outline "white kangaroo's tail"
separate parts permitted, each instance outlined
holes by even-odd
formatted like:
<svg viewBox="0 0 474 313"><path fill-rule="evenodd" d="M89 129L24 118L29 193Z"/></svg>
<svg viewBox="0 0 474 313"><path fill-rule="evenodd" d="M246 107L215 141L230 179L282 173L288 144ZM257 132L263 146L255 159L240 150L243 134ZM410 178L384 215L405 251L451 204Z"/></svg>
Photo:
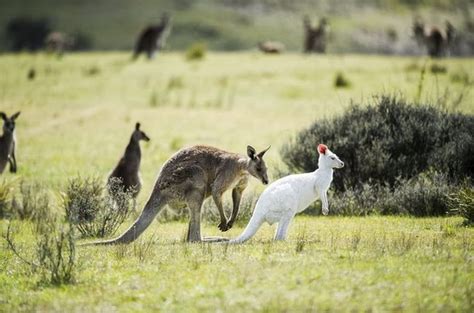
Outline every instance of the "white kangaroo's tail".
<svg viewBox="0 0 474 313"><path fill-rule="evenodd" d="M263 216L257 215L256 216L255 211L248 224L242 234L240 235L236 238L229 241L230 244L236 244L243 243L251 238L258 230L264 221L264 220Z"/></svg>

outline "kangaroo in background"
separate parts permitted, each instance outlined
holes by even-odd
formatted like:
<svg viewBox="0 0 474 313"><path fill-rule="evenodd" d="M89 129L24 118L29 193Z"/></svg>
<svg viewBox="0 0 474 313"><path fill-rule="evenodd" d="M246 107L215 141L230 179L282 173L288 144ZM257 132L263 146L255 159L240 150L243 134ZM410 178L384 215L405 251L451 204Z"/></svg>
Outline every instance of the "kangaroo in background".
<svg viewBox="0 0 474 313"><path fill-rule="evenodd" d="M152 59L154 56L157 50L163 48L165 44L166 39L171 29L170 22L170 18L168 14L163 14L160 23L155 25L150 25L143 30L140 34L137 41L134 52L133 59L138 58L141 53L146 53L148 59Z"/></svg>
<svg viewBox="0 0 474 313"><path fill-rule="evenodd" d="M118 190L111 190L110 189L111 186L116 187L113 183L118 183L122 192L131 192L134 200L136 198L141 189L141 181L139 173L141 158L141 150L139 142L143 140L148 142L150 139L144 132L140 130L140 123L137 122L128 144L122 157L108 178L108 185L111 192L113 196Z"/></svg>
<svg viewBox="0 0 474 313"><path fill-rule="evenodd" d="M4 120L3 129L3 133L0 139L0 175L4 170L9 162L10 166L10 173L17 173L17 164L15 155L16 151L15 125L15 121L20 114L20 112L14 113L9 119L4 112L0 112L0 117Z"/></svg>
<svg viewBox="0 0 474 313"><path fill-rule="evenodd" d="M163 207L168 204L174 208L189 207L190 219L187 237L187 242L197 242L202 241L200 229L201 209L203 201L211 195L219 211L221 221L218 226L221 231L226 231L232 227L238 213L242 194L247 185L249 175L256 177L264 184L268 184L267 169L263 157L269 147L259 153L251 146L247 146L247 157L208 146L199 145L180 150L169 159L163 166L159 174L152 192L141 214L131 227L116 239L96 242L91 244L107 244L128 243L134 241L150 224ZM224 212L222 201L222 195L227 189L232 189L233 210L229 221Z"/></svg>
<svg viewBox="0 0 474 313"><path fill-rule="evenodd" d="M275 41L262 41L258 43L258 47L263 53L272 54L277 54L281 53L285 50L285 46L281 42Z"/></svg>
<svg viewBox="0 0 474 313"><path fill-rule="evenodd" d="M63 55L66 50L73 48L75 41L73 37L69 35L62 32L56 31L52 31L54 32L49 33L45 40L45 46L47 51L51 53L55 53L59 58Z"/></svg>
<svg viewBox="0 0 474 313"><path fill-rule="evenodd" d="M311 53L313 52L318 53L325 53L326 49L327 34L328 28L328 24L326 18L321 18L318 26L313 26L309 17L305 16L303 20L303 24L305 33L304 46L304 53Z"/></svg>
<svg viewBox="0 0 474 313"><path fill-rule="evenodd" d="M415 39L419 45L424 45L426 48L429 56L436 58L448 55L449 49L453 41L455 33L455 30L452 24L448 21L446 21L446 28L445 32L436 27L426 28L424 24L418 17L413 24L413 33Z"/></svg>
<svg viewBox="0 0 474 313"><path fill-rule="evenodd" d="M243 243L252 237L264 222L268 222L269 224L278 223L278 227L274 239L277 240L282 240L286 239L288 228L290 223L296 214L302 212L319 196L322 202L322 211L325 216L329 211L328 205L327 192L333 177L333 168L341 168L345 165L337 156L328 149L326 145L320 144L318 147L319 156L318 163L318 169L313 172L286 176L272 183L261 195L257 202L252 216L246 228L240 236L230 241L230 243Z"/></svg>

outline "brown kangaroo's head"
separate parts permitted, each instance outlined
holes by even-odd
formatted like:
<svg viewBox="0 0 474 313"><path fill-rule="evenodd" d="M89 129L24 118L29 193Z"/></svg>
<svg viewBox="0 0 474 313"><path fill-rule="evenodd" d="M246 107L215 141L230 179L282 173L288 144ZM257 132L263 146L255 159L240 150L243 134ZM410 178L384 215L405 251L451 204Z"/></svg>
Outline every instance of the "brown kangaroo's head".
<svg viewBox="0 0 474 313"><path fill-rule="evenodd" d="M135 128L134 133L133 131L132 137L134 140L138 142L138 141L143 140L148 142L150 139L144 132L140 130L140 123L137 122Z"/></svg>
<svg viewBox="0 0 474 313"><path fill-rule="evenodd" d="M9 118L7 116L4 112L0 112L0 116L3 120L4 121L3 128L4 133L8 132L13 133L13 132L15 128L15 121L18 117L20 114L20 112L18 112L14 114Z"/></svg>
<svg viewBox="0 0 474 313"><path fill-rule="evenodd" d="M256 150L252 146L248 145L247 148L247 154L250 159L248 163L247 169L250 174L256 178L262 181L263 184L267 185L269 181L267 174L267 168L265 163L263 159L264 154L267 152L270 146L257 154Z"/></svg>

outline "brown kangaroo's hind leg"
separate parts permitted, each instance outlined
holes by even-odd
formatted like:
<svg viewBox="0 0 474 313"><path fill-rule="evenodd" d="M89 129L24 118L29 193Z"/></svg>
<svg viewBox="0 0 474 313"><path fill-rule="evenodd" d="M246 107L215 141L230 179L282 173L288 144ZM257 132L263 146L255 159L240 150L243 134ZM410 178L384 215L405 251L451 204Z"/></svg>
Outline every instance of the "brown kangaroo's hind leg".
<svg viewBox="0 0 474 313"><path fill-rule="evenodd" d="M151 223L157 215L167 203L167 198L162 195L159 190L155 190L150 197L140 215L131 227L130 227L121 235L117 238L109 240L87 243L84 245L99 245L120 244L124 244L129 243L137 239L143 232Z"/></svg>

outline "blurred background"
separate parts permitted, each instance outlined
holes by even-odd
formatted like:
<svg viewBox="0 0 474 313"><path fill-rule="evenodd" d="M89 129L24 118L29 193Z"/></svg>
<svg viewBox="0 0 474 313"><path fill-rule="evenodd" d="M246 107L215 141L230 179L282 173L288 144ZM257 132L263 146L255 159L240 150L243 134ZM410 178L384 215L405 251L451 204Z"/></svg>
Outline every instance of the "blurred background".
<svg viewBox="0 0 474 313"><path fill-rule="evenodd" d="M348 0L340 1L322 0L318 1L306 0L293 1L285 0L226 0L222 1L212 0L197 1L187 0L117 0L113 1L99 0L0 0L0 51L40 49L51 32L57 31L67 34L75 42L70 48L74 50L129 50L133 48L137 37L145 26L159 22L163 13L168 13L171 17L172 30L166 45L165 50L182 50L197 42L204 42L210 50L230 51L255 49L258 42L265 40L280 41L288 51L302 51L304 37L303 16L307 15L316 24L324 17L327 21L327 40L326 53L366 53L412 55L422 55L423 51L413 38L413 22L418 19L423 21L426 27L438 27L443 33L447 21L454 27L456 36L451 46L451 55L464 56L473 54L474 46L473 0Z"/></svg>

